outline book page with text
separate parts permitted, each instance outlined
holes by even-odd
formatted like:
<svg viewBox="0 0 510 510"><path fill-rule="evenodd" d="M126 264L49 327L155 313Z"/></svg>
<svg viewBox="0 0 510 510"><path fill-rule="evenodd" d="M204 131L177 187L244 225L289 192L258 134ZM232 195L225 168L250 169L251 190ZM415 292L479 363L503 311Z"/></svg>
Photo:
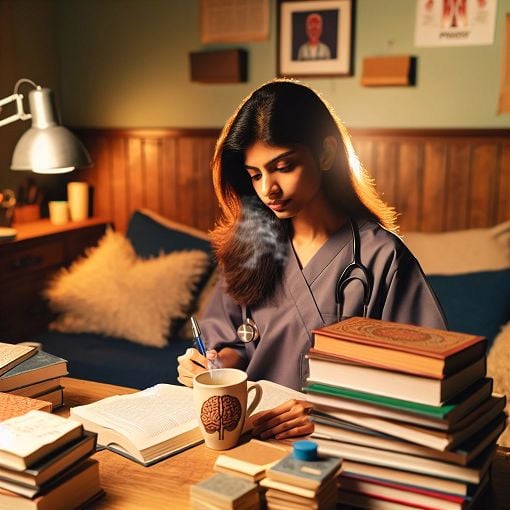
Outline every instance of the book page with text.
<svg viewBox="0 0 510 510"><path fill-rule="evenodd" d="M132 394L108 397L92 404L71 408L71 417L76 416L95 423L103 427L117 431L129 439L141 450L196 427L197 425L192 404L192 389L185 387L166 384L160 384Z"/></svg>
<svg viewBox="0 0 510 510"><path fill-rule="evenodd" d="M33 410L23 415L8 419L0 423L0 452L3 451L16 455L22 458L43 447L56 441L78 427L79 424L62 417L46 412L37 410Z"/></svg>

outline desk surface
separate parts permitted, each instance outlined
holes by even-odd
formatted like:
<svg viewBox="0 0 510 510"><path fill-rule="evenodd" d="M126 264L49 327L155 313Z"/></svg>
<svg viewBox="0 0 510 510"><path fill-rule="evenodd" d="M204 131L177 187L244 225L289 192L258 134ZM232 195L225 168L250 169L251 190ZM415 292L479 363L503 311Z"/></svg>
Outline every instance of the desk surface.
<svg viewBox="0 0 510 510"><path fill-rule="evenodd" d="M107 492L105 496L91 506L92 508L132 510L147 509L167 509L178 510L191 508L189 500L189 487L213 474L213 466L218 453L209 449L202 444L148 467L144 467L119 455L106 450L98 452L93 457L100 462L101 487ZM138 390L123 387L69 378L63 378L64 395L66 407L58 411L58 414L67 415L69 407L87 404L111 395L130 393ZM495 510L510 509L510 452L500 449L493 466L492 488L476 508Z"/></svg>

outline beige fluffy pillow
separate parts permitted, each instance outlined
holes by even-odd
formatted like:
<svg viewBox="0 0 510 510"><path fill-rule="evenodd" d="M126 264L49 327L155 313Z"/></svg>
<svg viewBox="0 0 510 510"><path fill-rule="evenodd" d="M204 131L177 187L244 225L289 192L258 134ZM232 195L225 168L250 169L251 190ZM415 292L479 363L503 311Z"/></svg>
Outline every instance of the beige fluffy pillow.
<svg viewBox="0 0 510 510"><path fill-rule="evenodd" d="M494 378L494 391L507 396L506 414L510 414L510 323L507 323L501 330L499 334L495 339L492 348L490 349L487 361L487 376ZM498 444L505 447L510 447L510 423L498 439Z"/></svg>
<svg viewBox="0 0 510 510"><path fill-rule="evenodd" d="M175 252L149 259L138 259L131 244L122 234L110 231L104 236L97 247L89 251L86 257L77 261L68 269L62 269L51 282L45 293L53 310L61 314L51 325L52 329L63 332L89 332L124 338L131 341L155 347L164 347L174 322L187 317L196 284L209 268L210 261L207 253L197 250Z"/></svg>
<svg viewBox="0 0 510 510"><path fill-rule="evenodd" d="M510 220L490 228L480 228L438 233L430 233L412 232L404 233L403 240L418 260L426 274L443 275L468 273L502 269L510 267Z"/></svg>

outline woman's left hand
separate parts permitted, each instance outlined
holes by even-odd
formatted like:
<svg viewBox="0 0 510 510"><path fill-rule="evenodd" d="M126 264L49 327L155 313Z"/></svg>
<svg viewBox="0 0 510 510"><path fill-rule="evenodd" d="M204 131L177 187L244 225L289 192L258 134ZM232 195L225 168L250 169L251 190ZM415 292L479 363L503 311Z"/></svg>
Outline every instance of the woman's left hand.
<svg viewBox="0 0 510 510"><path fill-rule="evenodd" d="M292 399L275 408L257 413L250 418L253 426L252 434L263 439L267 439L273 437L276 439L282 439L310 434L314 431L314 426L308 416L312 408L311 404L305 401Z"/></svg>

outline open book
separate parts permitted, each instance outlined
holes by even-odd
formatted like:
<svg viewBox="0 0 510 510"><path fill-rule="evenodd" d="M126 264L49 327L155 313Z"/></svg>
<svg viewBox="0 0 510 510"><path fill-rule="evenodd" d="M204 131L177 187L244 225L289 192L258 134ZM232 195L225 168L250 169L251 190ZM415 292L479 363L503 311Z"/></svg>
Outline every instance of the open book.
<svg viewBox="0 0 510 510"><path fill-rule="evenodd" d="M109 397L91 404L71 408L69 417L82 423L86 430L98 433L98 444L147 466L195 445L203 441L194 413L192 389L187 387L165 384L159 384L136 393ZM305 399L306 395L269 381L258 381L264 391L261 401L254 412L269 409L293 398ZM245 430L250 429L250 422L245 425Z"/></svg>

